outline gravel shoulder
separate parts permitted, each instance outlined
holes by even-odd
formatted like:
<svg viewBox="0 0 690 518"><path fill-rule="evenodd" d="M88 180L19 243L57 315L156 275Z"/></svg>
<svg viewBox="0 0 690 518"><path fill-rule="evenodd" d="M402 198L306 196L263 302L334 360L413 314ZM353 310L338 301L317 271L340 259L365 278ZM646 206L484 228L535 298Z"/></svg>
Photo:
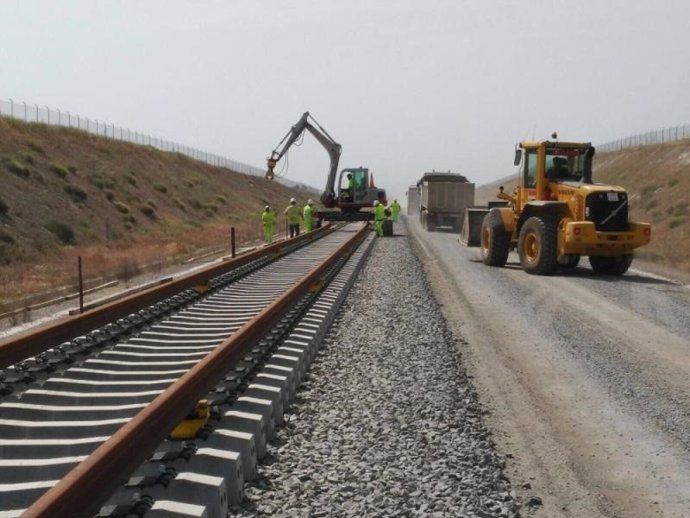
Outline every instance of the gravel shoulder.
<svg viewBox="0 0 690 518"><path fill-rule="evenodd" d="M551 517L600 516L613 517L690 516L690 467L688 461L690 418L690 290L681 282L650 277L635 271L619 279L596 278L587 267L549 277L530 276L521 271L512 253L506 268L490 268L480 263L478 250L461 247L455 234L426 233L411 221L412 243L424 265L451 328L464 339L460 348L483 404L491 411L485 419L495 434L500 452L511 455L506 469L515 486L526 480L544 500L543 515Z"/></svg>

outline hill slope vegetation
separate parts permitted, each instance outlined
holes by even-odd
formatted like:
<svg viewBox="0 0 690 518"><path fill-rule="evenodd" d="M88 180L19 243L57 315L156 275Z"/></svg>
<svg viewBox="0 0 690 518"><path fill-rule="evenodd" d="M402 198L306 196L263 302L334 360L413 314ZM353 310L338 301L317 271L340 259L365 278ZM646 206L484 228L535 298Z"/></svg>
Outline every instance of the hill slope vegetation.
<svg viewBox="0 0 690 518"><path fill-rule="evenodd" d="M293 195L302 204L316 193L202 163L180 154L94 136L81 131L0 118L0 285L0 301L53 286L74 276L77 255L83 256L87 276L106 276L106 272L136 270L152 263L164 264L199 249L228 246L230 226L236 226L238 242L260 239L260 213L268 203L280 212Z"/></svg>

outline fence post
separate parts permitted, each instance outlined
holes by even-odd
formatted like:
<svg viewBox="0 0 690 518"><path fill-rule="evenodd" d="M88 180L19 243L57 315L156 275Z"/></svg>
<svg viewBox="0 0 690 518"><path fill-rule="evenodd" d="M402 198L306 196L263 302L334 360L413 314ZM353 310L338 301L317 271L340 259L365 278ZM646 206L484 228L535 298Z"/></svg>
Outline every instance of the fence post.
<svg viewBox="0 0 690 518"><path fill-rule="evenodd" d="M39 109L37 104L34 104L36 111L36 121L38 124L39 120Z"/></svg>
<svg viewBox="0 0 690 518"><path fill-rule="evenodd" d="M236 245L235 228L233 225L231 228L231 257L235 259L236 253Z"/></svg>
<svg viewBox="0 0 690 518"><path fill-rule="evenodd" d="M80 313L83 313L84 309L83 298L83 286L82 263L82 257L78 255L78 269L79 291L79 299Z"/></svg>
<svg viewBox="0 0 690 518"><path fill-rule="evenodd" d="M24 121L28 122L28 116L27 103L24 101L22 101L22 102L24 106Z"/></svg>

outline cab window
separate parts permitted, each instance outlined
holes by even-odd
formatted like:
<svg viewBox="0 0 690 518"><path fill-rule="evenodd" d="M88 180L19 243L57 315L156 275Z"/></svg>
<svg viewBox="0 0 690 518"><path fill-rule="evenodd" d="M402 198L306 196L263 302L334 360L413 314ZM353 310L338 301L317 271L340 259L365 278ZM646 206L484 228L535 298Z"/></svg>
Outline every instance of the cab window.
<svg viewBox="0 0 690 518"><path fill-rule="evenodd" d="M537 151L528 151L525 153L524 168L524 186L527 188L536 188L537 160Z"/></svg>

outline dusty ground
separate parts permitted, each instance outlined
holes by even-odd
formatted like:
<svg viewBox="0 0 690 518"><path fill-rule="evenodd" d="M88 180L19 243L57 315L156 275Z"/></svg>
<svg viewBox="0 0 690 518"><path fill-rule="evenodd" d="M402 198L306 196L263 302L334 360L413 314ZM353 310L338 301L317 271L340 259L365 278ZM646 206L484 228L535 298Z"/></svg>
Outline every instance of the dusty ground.
<svg viewBox="0 0 690 518"><path fill-rule="evenodd" d="M460 247L456 235L425 232L411 222L411 242L423 262L452 329L461 340L461 353L487 411L487 423L493 431L500 450L508 456L508 473L515 488L528 484L529 493L541 496L544 505L535 515L553 517L615 517L690 516L690 285L675 280L651 277L634 270L621 278L594 277L586 262L575 270L550 277L527 276L512 253L506 268L490 268L480 263L478 250Z"/></svg>

